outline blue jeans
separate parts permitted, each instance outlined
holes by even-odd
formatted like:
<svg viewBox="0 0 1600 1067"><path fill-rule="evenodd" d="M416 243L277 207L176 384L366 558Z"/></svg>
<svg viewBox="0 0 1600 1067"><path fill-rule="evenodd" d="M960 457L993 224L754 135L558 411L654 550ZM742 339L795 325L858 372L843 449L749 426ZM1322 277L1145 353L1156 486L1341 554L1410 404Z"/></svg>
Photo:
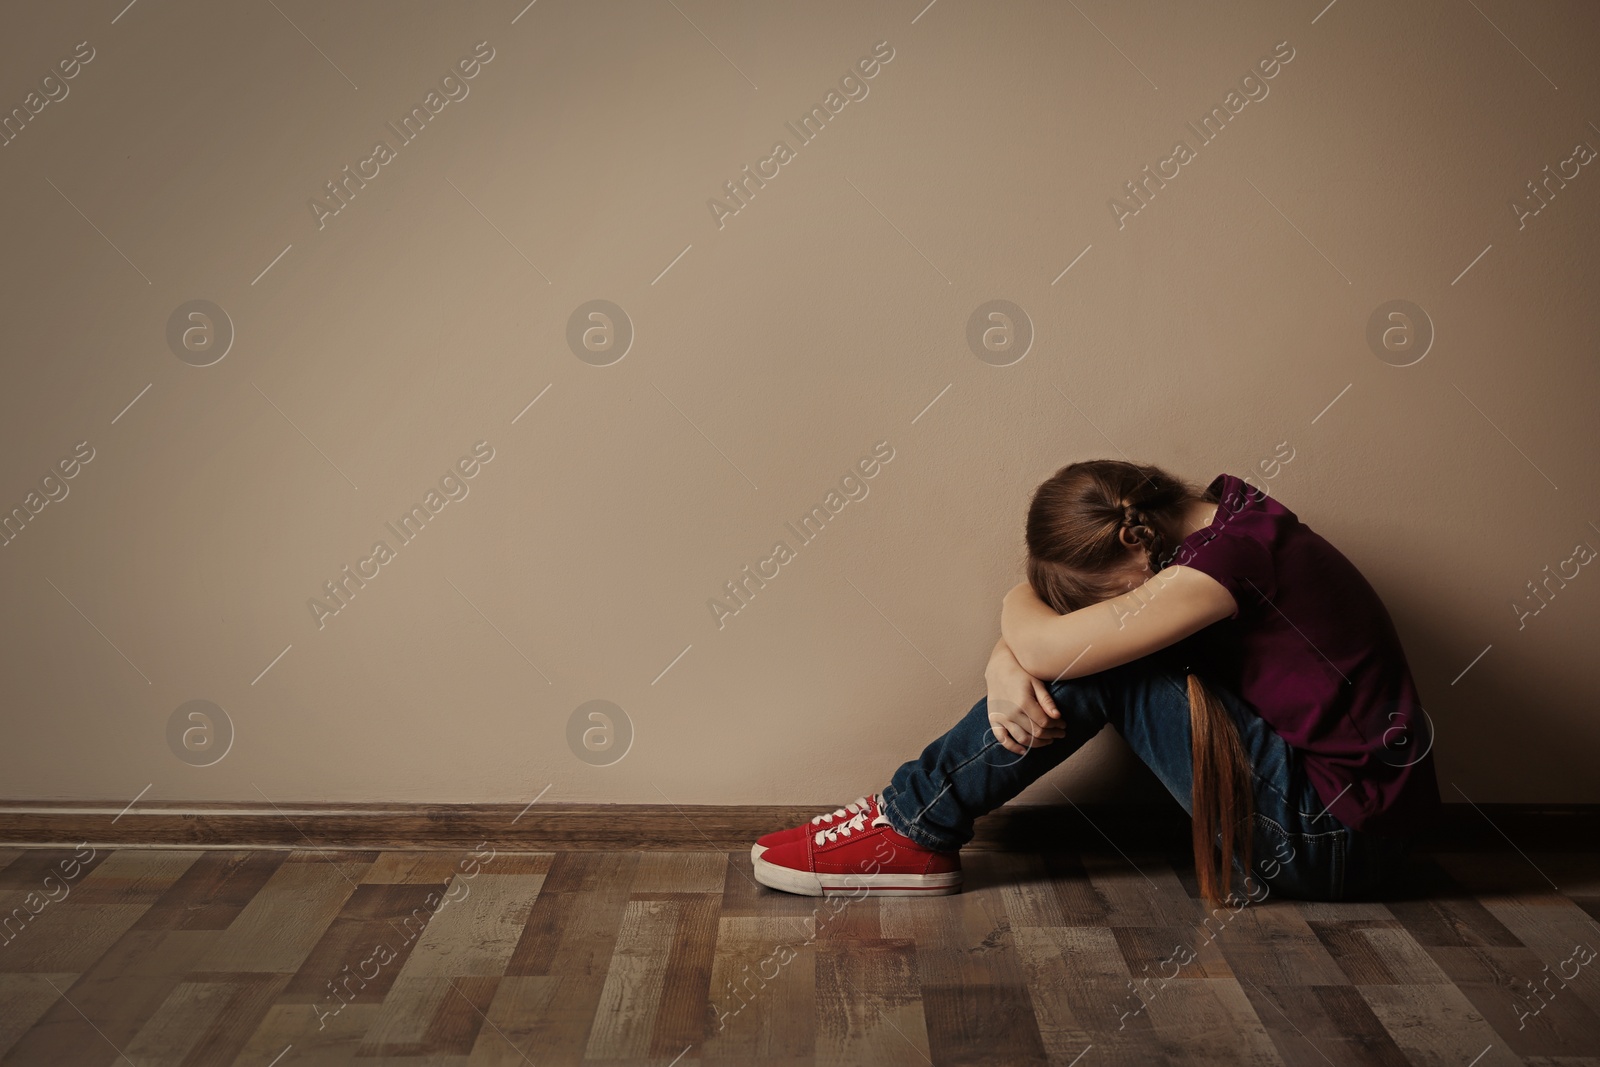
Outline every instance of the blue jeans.
<svg viewBox="0 0 1600 1067"><path fill-rule="evenodd" d="M894 829L931 850L956 850L972 839L974 820L1004 803L1060 763L1109 723L1192 816L1191 732L1186 675L1191 665L1233 718L1254 777L1254 805L1251 871L1235 856L1232 886L1252 899L1272 896L1325 901L1360 899L1378 894L1402 868L1409 841L1354 831L1328 812L1304 772L1303 758L1228 686L1197 666L1194 648L1183 642L1148 656L1095 674L1049 684L1067 735L1019 756L1000 745L988 720L987 698L979 700L955 727L926 747L919 758L902 765L882 792L885 814Z"/></svg>

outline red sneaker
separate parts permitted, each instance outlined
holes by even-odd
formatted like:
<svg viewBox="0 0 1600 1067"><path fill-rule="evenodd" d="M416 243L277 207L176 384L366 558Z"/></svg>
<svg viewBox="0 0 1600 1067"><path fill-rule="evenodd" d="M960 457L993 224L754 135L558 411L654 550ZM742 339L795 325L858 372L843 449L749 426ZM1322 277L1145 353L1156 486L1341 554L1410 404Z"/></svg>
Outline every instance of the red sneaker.
<svg viewBox="0 0 1600 1067"><path fill-rule="evenodd" d="M771 848L753 859L755 880L774 889L810 896L873 894L887 896L943 895L959 892L962 877L958 852L930 851L894 830L885 816L861 812L847 820Z"/></svg>
<svg viewBox="0 0 1600 1067"><path fill-rule="evenodd" d="M753 860L761 857L764 852L773 847L802 839L841 820L846 820L863 812L867 813L869 820L877 817L880 813L877 793L859 798L855 801L830 813L815 816L806 823L784 830L772 832L759 838L752 847L751 854Z"/></svg>

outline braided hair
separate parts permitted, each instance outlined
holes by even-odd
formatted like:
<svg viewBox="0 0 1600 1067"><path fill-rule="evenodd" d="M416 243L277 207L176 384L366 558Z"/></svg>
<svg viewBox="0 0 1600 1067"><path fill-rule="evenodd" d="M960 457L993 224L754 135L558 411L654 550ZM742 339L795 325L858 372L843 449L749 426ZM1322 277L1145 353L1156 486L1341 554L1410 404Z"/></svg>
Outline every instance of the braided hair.
<svg viewBox="0 0 1600 1067"><path fill-rule="evenodd" d="M1037 488L1027 516L1028 577L1038 596L1061 614L1119 594L1114 572L1126 561L1129 542L1143 548L1152 573L1167 565L1167 547L1175 542L1184 508L1201 496L1194 486L1156 467L1111 460L1084 461L1063 467Z"/></svg>
<svg viewBox="0 0 1600 1067"><path fill-rule="evenodd" d="M1164 540L1160 531L1146 511L1138 504L1123 500L1123 514L1119 536L1125 532L1131 540L1145 548L1153 571L1159 570Z"/></svg>

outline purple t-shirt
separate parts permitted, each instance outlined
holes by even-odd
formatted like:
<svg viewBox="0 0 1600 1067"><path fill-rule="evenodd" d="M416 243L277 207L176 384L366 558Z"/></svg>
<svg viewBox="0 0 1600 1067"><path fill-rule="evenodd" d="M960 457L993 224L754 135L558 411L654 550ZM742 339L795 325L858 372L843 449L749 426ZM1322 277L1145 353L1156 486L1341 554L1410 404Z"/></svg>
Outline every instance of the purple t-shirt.
<svg viewBox="0 0 1600 1067"><path fill-rule="evenodd" d="M1330 813L1349 827L1378 834L1410 834L1427 826L1438 813L1440 801L1431 752L1433 735L1392 620L1376 592L1352 562L1276 500L1231 474L1220 474L1207 488L1206 496L1220 505L1210 525L1185 537L1169 562L1206 573L1228 589L1237 604L1235 615L1219 625L1236 630L1238 692L1303 759L1307 775Z"/></svg>

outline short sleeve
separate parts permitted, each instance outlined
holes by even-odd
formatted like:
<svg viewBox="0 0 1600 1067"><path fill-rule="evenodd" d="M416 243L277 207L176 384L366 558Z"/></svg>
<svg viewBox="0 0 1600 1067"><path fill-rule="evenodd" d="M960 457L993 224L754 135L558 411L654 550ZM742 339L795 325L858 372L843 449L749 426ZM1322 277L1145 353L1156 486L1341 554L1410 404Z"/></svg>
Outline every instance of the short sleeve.
<svg viewBox="0 0 1600 1067"><path fill-rule="evenodd" d="M1270 552L1262 542L1247 535L1226 531L1214 532L1209 540L1202 540L1203 530L1182 542L1172 562L1205 573L1224 586L1234 598L1236 607L1231 618L1237 618L1242 608L1273 597L1275 590L1275 572Z"/></svg>

